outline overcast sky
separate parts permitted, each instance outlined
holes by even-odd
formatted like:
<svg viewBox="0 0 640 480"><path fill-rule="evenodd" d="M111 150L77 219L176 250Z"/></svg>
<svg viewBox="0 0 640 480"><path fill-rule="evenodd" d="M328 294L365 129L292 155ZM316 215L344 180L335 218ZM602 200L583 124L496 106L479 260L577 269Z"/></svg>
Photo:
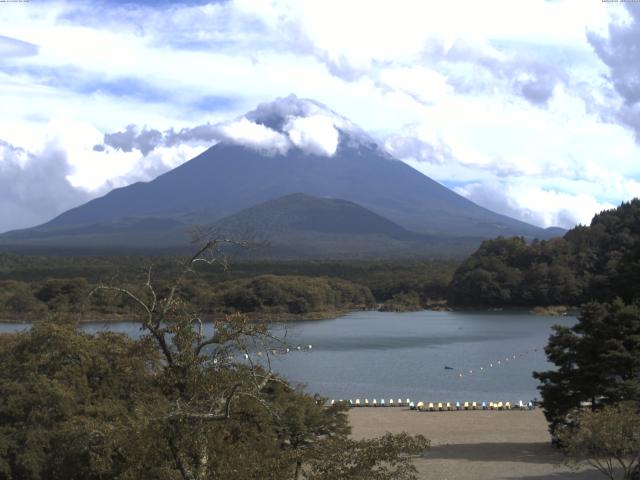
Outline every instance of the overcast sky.
<svg viewBox="0 0 640 480"><path fill-rule="evenodd" d="M393 155L480 205L544 227L588 223L594 213L640 195L640 4L594 0L557 1L531 0L427 2L394 0L358 1L339 0L281 1L90 1L50 2L35 0L22 3L0 3L0 231L35 225L120 185L149 180L198 154L214 142L219 127L263 103L294 93L323 103L361 127Z"/></svg>

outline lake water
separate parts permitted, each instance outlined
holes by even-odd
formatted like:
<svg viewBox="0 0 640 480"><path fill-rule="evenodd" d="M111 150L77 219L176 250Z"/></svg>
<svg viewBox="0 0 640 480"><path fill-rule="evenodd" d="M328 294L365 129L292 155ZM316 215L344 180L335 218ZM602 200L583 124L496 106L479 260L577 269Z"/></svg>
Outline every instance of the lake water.
<svg viewBox="0 0 640 480"><path fill-rule="evenodd" d="M515 312L439 312L427 311L406 313L372 312L353 312L333 320L287 323L286 328L287 341L292 345L313 345L311 350L305 349L271 357L272 367L293 382L306 384L307 391L336 399L410 398L415 400L436 401L527 401L539 395L531 372L550 369L543 350L554 324L572 325L576 317L547 317ZM141 333L138 323L94 324L83 325L85 331L94 332L106 329L123 332L135 337ZM25 328L24 325L0 324L0 332ZM283 324L273 325L274 333L284 333Z"/></svg>

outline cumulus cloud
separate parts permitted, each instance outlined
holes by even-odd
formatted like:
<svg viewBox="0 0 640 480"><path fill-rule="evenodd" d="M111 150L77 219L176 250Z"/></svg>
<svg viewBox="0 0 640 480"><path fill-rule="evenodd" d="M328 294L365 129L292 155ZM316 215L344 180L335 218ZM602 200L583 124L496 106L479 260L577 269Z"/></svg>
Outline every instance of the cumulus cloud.
<svg viewBox="0 0 640 480"><path fill-rule="evenodd" d="M137 149L145 156L155 149L163 146L168 147L183 143L192 144L208 144L222 142L242 145L271 154L275 153L284 154L293 146L306 153L324 156L334 156L343 136L346 143L373 143L372 139L353 123L316 101L308 99L300 99L293 95L260 104L256 109L230 122L222 122L214 125L206 124L178 130L170 129L163 132L155 129L139 128L135 125L128 125L124 130L105 134L103 144L98 144L93 147L94 151L104 151L106 146L127 152Z"/></svg>
<svg viewBox="0 0 640 480"><path fill-rule="evenodd" d="M439 164L445 164L450 163L455 160L451 147L442 138L435 130L428 125L409 125L401 132L390 136L385 140L383 145L385 150L393 156L399 159L420 162L425 162Z"/></svg>
<svg viewBox="0 0 640 480"><path fill-rule="evenodd" d="M339 132L337 131L331 118L320 115L313 115L315 116L305 117L290 118L284 128L293 144L304 151L317 155L328 156L334 155L337 149L339 141Z"/></svg>
<svg viewBox="0 0 640 480"><path fill-rule="evenodd" d="M135 148L141 151L145 156L151 151L161 142L163 135L157 130L143 128L140 132L135 125L128 125L124 131L105 134L104 139L105 144L129 153Z"/></svg>
<svg viewBox="0 0 640 480"><path fill-rule="evenodd" d="M73 187L67 178L71 171L65 152L54 142L48 144L40 151L33 154L0 139L0 232L12 229L25 228L47 221L63 211L76 206L88 200L91 196L81 189Z"/></svg>
<svg viewBox="0 0 640 480"><path fill-rule="evenodd" d="M291 145L287 137L281 133L263 125L252 122L244 117L238 120L220 127L220 131L224 141L242 145L255 149L265 151L271 153L285 153Z"/></svg>
<svg viewBox="0 0 640 480"><path fill-rule="evenodd" d="M610 68L610 79L617 92L631 105L640 101L640 73L638 69L640 62L640 10L635 5L629 4L626 8L630 18L624 20L612 21L609 25L607 36L601 35L593 31L587 31L587 38L598 56Z"/></svg>
<svg viewBox="0 0 640 480"><path fill-rule="evenodd" d="M586 194L569 194L551 189L546 189L529 185L515 184L491 183L473 183L453 189L459 194L491 210L544 228L553 226L557 226L569 229L579 224L589 224L594 214L603 210L613 208L613 204L596 200L593 196Z"/></svg>
<svg viewBox="0 0 640 480"><path fill-rule="evenodd" d="M418 5L412 0L379 1L367 6L367 16L357 2L300 2L292 0L205 2L112 2L63 0L43 3L38 9L0 9L0 23L6 26L0 39L0 129L5 140L34 152L44 151L38 135L59 112L99 132L89 145L73 150L71 143L85 143L86 136L74 131L62 150L71 166L69 181L94 193L108 184L120 186L139 179L149 179L217 141L237 142L276 153L293 147L328 156L346 142L359 143L368 138L349 121L317 102L288 97L264 104L243 118L242 113L259 103L292 92L321 100L360 124L392 153L439 181L451 185L496 181L508 184L531 185L576 196L581 188L600 202L619 203L634 187L616 190L614 180L603 180L607 168L623 178L639 178L637 145L624 123L640 131L640 108L633 66L639 64L632 46L637 25L631 9L629 18L608 26L609 12L624 11L604 2L589 2L577 9L572 2L519 2L496 0L496 8L488 9L483 2L468 2L461 17L459 4ZM585 34L585 27L611 29L608 35ZM608 68L612 84L601 76Z"/></svg>
<svg viewBox="0 0 640 480"><path fill-rule="evenodd" d="M561 79L561 75L551 69L541 69L537 68L526 72L522 74L516 83L523 97L533 104L540 105L546 104L553 95L554 89Z"/></svg>
<svg viewBox="0 0 640 480"><path fill-rule="evenodd" d="M623 101L620 105L609 103L601 107L603 117L609 120L618 121L631 127L635 131L636 137L640 142L640 67L640 9L635 5L629 4L625 7L629 17L614 19L609 23L607 36L593 31L587 31L587 37L596 54L607 66L609 70L608 78L613 88Z"/></svg>
<svg viewBox="0 0 640 480"><path fill-rule="evenodd" d="M5 36L0 35L0 58L15 57L26 57L36 55L39 50L38 46L28 42Z"/></svg>

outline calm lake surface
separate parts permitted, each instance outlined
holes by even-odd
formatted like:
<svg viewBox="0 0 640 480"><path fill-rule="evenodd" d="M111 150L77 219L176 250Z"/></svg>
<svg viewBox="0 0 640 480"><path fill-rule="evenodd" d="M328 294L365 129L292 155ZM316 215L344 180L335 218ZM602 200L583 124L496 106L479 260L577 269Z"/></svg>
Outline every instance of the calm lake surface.
<svg viewBox="0 0 640 480"><path fill-rule="evenodd" d="M273 324L274 333L284 334L291 345L313 345L311 350L305 349L271 357L272 367L293 382L306 384L307 391L335 399L396 398L430 401L527 401L539 395L531 372L550 369L543 351L554 324L573 325L576 317L546 317L514 312L439 312L427 311L407 313L373 312L354 312L333 320ZM140 325L134 322L111 324L93 323L82 326L86 331L95 332L107 329L126 333L133 337L140 336ZM0 332L24 329L26 325L0 324Z"/></svg>

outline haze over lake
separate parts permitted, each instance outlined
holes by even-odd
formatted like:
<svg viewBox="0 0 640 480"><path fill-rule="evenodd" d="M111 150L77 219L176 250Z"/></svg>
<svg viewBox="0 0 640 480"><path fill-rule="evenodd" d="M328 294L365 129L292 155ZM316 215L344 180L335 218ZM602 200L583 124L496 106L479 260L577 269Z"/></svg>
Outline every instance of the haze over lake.
<svg viewBox="0 0 640 480"><path fill-rule="evenodd" d="M271 356L272 367L295 383L306 383L308 391L337 399L408 398L429 401L527 401L538 396L537 381L532 378L532 371L549 369L543 349L554 324L572 325L576 317L543 317L524 312L440 312L426 311L407 313L377 312L365 311L351 313L333 320L292 322L286 324L287 341L292 345L313 346L312 350L293 351L289 354ZM111 324L93 323L82 326L86 331L94 332L106 329L123 332L135 337L140 334L140 324L132 322ZM22 329L24 325L0 324L0 331ZM284 324L274 324L274 334L284 334ZM445 365L454 368L447 371Z"/></svg>

